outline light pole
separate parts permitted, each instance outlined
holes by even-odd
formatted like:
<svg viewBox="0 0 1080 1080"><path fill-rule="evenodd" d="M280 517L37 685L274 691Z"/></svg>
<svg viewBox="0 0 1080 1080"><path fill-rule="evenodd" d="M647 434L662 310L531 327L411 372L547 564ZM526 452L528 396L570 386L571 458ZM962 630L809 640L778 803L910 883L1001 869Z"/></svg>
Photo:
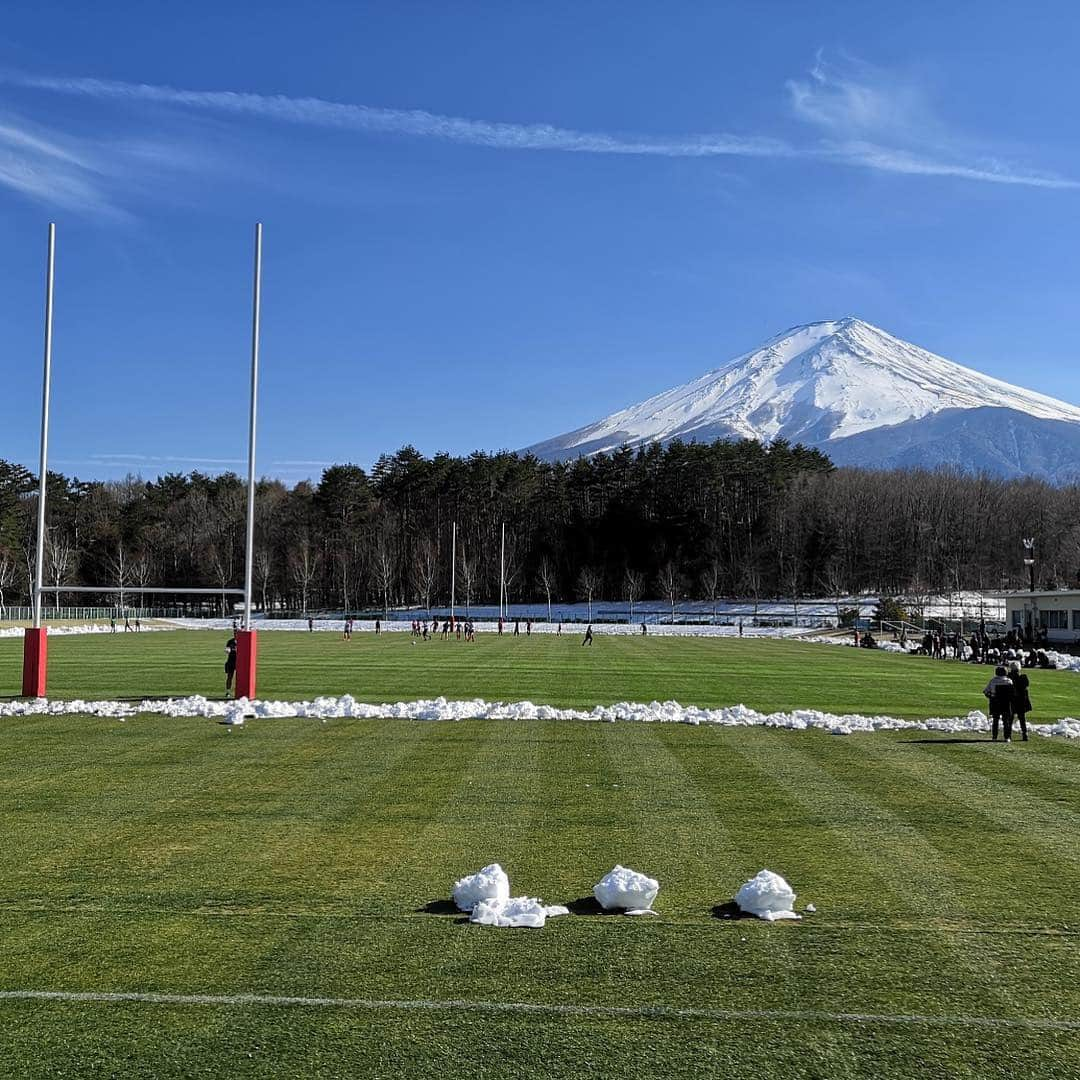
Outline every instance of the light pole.
<svg viewBox="0 0 1080 1080"><path fill-rule="evenodd" d="M1030 637L1034 639L1036 632L1037 604L1035 593L1035 541L1033 537L1021 539L1024 550L1024 565L1028 568L1031 599L1029 627Z"/></svg>

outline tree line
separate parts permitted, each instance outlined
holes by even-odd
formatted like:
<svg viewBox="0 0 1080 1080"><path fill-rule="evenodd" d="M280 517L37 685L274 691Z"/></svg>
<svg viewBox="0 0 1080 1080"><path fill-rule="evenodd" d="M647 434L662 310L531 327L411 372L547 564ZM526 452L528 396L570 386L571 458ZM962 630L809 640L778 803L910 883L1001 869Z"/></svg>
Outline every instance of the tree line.
<svg viewBox="0 0 1080 1080"><path fill-rule="evenodd" d="M950 591L1024 586L1021 538L1035 537L1040 585L1076 585L1080 576L1080 488L946 471L878 471L833 467L825 454L787 443L721 442L706 444L674 442L553 464L507 452L425 457L410 446L380 458L369 472L353 464L328 467L317 483L261 480L256 491L255 602L266 611L378 611L400 606L428 608L449 602L452 523L457 524L457 605L495 603L502 587L510 603L581 600L695 599L836 597L864 592L914 597ZM224 589L243 584L245 483L235 474L196 473L86 482L50 472L47 486L46 585L102 584L101 603L112 603L122 591L131 605L140 587L200 586ZM33 584L37 479L24 467L0 460L0 606L27 603ZM506 527L505 561L499 571L503 523Z"/></svg>

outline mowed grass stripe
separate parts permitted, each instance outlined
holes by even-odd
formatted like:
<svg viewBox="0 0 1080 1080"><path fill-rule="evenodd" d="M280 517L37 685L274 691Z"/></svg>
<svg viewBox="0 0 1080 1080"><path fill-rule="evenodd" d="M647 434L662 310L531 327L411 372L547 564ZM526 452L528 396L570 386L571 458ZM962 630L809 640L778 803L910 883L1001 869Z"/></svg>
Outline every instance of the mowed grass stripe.
<svg viewBox="0 0 1080 1080"><path fill-rule="evenodd" d="M914 784L933 789L935 797L945 796L951 806L964 808L982 820L982 825L975 830L976 835L992 832L1003 834L1007 844L1021 852L1041 849L1040 861L1051 853L1058 859L1080 864L1080 814L1070 806L1046 799L1026 789L1023 771L1010 769L1012 755L1027 753L1028 748L998 746L998 759L992 761L987 753L936 755L931 751L922 753L917 760L912 755L887 752L887 765ZM863 748L866 753L880 758L884 752L882 747L870 744ZM982 762L983 768L972 768L975 762Z"/></svg>
<svg viewBox="0 0 1080 1080"><path fill-rule="evenodd" d="M894 909L932 919L951 911L963 911L967 892L953 880L951 866L922 831L905 823L883 800L864 793L821 766L809 753L793 748L782 756L763 754L760 744L739 747L740 754L776 776L807 809L827 803L844 814L841 836ZM964 945L946 934L926 939L927 947L937 954L932 987L927 985L925 972L910 972L910 981L894 980L899 1002L935 1000L938 1009L947 1009L950 1002L964 1001L964 1008L993 1013L1016 1014L1019 1003L1006 984L989 981L984 967L974 963ZM851 828L850 824L861 820L876 823L868 828ZM838 988L835 1000L844 1000L846 988ZM898 1003L899 1012L910 1006ZM848 748L859 752L860 745Z"/></svg>

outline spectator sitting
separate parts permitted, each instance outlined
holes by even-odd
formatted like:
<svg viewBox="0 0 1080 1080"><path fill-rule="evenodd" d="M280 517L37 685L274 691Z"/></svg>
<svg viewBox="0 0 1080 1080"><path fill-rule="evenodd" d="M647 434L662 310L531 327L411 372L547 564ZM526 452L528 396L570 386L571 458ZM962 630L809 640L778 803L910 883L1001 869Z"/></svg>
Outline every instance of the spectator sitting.
<svg viewBox="0 0 1080 1080"><path fill-rule="evenodd" d="M877 643L872 634L868 629L862 636L861 647L866 648L876 648L878 647Z"/></svg>
<svg viewBox="0 0 1080 1080"><path fill-rule="evenodd" d="M1056 663L1050 659L1045 650L1040 649L1037 654L1037 666L1041 669L1056 669Z"/></svg>

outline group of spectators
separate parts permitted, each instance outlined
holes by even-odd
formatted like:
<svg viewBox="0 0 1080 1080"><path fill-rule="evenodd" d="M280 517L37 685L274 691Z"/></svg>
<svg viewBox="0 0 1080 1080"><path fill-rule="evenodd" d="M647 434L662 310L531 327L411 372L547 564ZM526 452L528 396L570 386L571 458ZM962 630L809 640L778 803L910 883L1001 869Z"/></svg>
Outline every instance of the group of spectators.
<svg viewBox="0 0 1080 1080"><path fill-rule="evenodd" d="M994 666L1015 664L1025 668L1051 669L1057 666L1047 653L1045 631L1036 639L1025 641L1018 630L1012 629L1005 634L991 637L983 626L965 639L959 632L929 631L925 633L919 645L910 652L915 655L923 655L939 659L951 659ZM902 631L900 637L901 644L907 645Z"/></svg>
<svg viewBox="0 0 1080 1080"><path fill-rule="evenodd" d="M1056 665L1045 650L1045 631L1040 638L1025 641L1017 629L992 639L982 624L967 640L959 632L927 631L915 648L909 649L905 630L901 629L895 640L912 655L994 665L995 673L983 690L988 702L992 740L997 741L1001 732L1006 743L1012 742L1014 720L1019 722L1022 741L1028 741L1027 716L1031 711L1030 680L1023 668L1053 669ZM869 631L862 634L856 629L854 633L855 645L875 649L879 645Z"/></svg>

